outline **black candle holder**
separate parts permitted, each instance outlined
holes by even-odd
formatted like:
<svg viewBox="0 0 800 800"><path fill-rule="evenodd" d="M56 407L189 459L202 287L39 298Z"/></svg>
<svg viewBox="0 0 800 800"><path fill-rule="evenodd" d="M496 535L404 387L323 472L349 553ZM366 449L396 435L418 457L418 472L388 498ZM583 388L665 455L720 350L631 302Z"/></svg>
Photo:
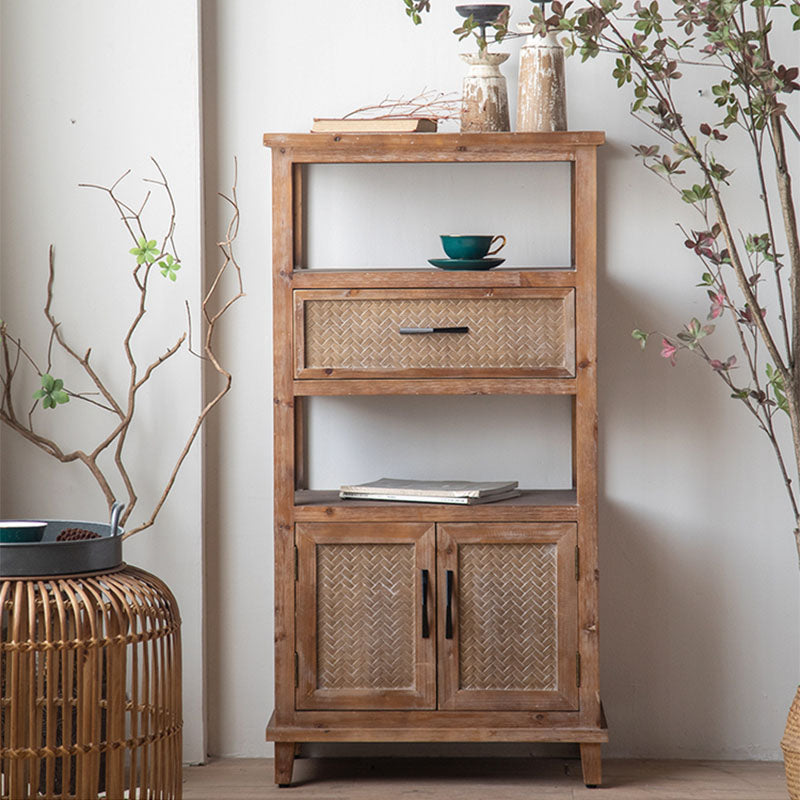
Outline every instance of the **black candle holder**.
<svg viewBox="0 0 800 800"><path fill-rule="evenodd" d="M481 38L485 43L486 39L486 27L494 23L503 12L510 9L510 5L500 4L472 4L468 5L460 5L455 7L458 14L465 18L472 16L473 20L477 23L481 31Z"/></svg>

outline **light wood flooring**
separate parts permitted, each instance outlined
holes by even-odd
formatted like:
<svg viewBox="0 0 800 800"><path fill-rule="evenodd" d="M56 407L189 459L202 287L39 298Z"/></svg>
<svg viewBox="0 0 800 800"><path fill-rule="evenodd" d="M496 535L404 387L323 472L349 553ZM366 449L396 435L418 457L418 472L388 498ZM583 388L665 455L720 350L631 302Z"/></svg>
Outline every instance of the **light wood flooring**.
<svg viewBox="0 0 800 800"><path fill-rule="evenodd" d="M550 800L557 798L584 798L592 800L784 800L788 799L782 762L753 762L604 760L604 786L598 789L586 789L580 779L580 762L576 759L502 758L369 758L359 759L302 758L295 761L294 782L291 788L279 789L272 784L272 761L267 759L233 759L213 760L207 765L184 769L184 800L364 800L422 800L433 797L449 800Z"/></svg>

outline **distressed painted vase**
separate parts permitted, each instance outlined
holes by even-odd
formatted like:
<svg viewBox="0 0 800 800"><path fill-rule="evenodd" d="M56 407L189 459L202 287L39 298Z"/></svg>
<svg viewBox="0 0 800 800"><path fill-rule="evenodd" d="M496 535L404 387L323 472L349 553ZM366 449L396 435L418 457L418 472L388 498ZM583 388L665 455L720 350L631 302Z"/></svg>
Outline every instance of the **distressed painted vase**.
<svg viewBox="0 0 800 800"><path fill-rule="evenodd" d="M510 124L506 80L498 66L508 59L509 53L482 53L459 55L469 66L469 73L464 77L461 116L461 132L489 132L510 131Z"/></svg>
<svg viewBox="0 0 800 800"><path fill-rule="evenodd" d="M521 131L558 131L567 130L564 52L553 32L545 36L528 36L526 43L520 50L517 119L516 130ZM521 33L530 34L534 27L529 23L522 23L518 26Z"/></svg>

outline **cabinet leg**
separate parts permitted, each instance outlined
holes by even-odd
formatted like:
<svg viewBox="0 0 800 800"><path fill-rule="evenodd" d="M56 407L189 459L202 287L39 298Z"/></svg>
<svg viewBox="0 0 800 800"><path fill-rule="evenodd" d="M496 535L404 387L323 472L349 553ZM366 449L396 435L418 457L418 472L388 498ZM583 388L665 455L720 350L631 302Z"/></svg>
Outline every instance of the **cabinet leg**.
<svg viewBox="0 0 800 800"><path fill-rule="evenodd" d="M602 780L601 743L580 743L580 751L583 779L586 786L590 788L600 787Z"/></svg>
<svg viewBox="0 0 800 800"><path fill-rule="evenodd" d="M274 759L275 779L275 783L280 787L286 787L291 784L296 744L295 742L275 742L275 755Z"/></svg>

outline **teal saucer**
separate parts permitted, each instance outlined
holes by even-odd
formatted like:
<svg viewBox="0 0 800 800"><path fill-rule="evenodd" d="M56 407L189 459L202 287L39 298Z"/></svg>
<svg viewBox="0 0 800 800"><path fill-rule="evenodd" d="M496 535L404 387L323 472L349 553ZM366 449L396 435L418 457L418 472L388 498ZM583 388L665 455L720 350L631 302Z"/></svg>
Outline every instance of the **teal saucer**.
<svg viewBox="0 0 800 800"><path fill-rule="evenodd" d="M451 259L447 258L441 259L429 259L429 263L436 267L447 270L488 270L493 268L504 262L505 258L494 258L490 257L479 259Z"/></svg>

